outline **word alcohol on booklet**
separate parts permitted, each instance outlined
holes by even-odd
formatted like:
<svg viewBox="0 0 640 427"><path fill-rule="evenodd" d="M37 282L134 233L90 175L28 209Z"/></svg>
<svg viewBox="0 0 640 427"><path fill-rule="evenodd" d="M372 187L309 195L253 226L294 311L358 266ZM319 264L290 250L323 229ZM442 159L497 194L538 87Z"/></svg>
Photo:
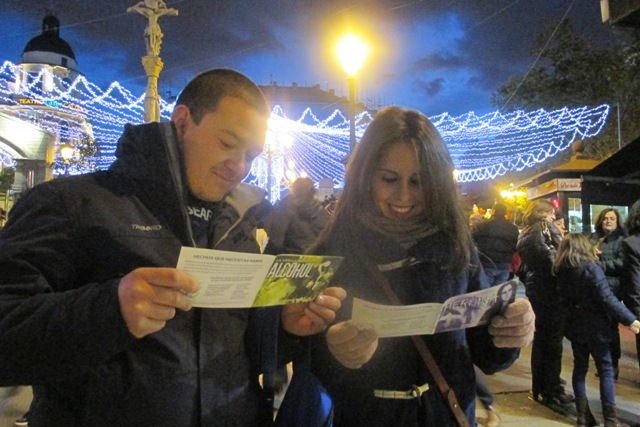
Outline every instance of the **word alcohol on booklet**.
<svg viewBox="0 0 640 427"><path fill-rule="evenodd" d="M322 292L340 264L342 257L331 256L284 254L275 256L271 255L233 252L189 247L183 247L176 266L195 277L201 285L200 291L191 296L193 307L218 308L240 308L279 305L310 301Z"/></svg>

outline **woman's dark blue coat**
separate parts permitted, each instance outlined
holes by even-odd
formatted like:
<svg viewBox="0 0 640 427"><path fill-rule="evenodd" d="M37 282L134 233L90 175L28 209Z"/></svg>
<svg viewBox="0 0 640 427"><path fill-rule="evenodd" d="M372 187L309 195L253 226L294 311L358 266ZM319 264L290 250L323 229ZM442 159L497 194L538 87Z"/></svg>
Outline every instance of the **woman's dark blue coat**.
<svg viewBox="0 0 640 427"><path fill-rule="evenodd" d="M382 338L372 359L360 369L346 369L327 352L325 337L317 337L312 355L312 369L335 400L335 426L385 426L436 426L443 427L456 425L449 409L416 349L411 337ZM391 305L372 273L371 267L360 254L373 261L373 265L388 265L398 262L397 268L386 271L385 277L405 305L433 302L442 303L450 297L486 288L487 284L476 253L473 248L471 265L460 275L451 274L448 267L452 258L452 246L450 238L442 232L425 238L408 251L403 249L396 243L370 230L361 229L354 225L346 247L318 247L318 253L341 255L345 257L333 281L347 290L348 300L343 302L337 322L351 319L351 300L355 297L379 304ZM476 395L474 363L489 374L506 368L519 356L519 349L495 348L486 326L475 328L422 336L438 364L442 373L454 391L471 425L475 424L475 405ZM421 401L374 398L374 389L405 390L428 382L430 386Z"/></svg>
<svg viewBox="0 0 640 427"><path fill-rule="evenodd" d="M568 312L568 319L566 323L565 335L569 340L582 343L590 341L601 342L611 342L613 330L612 325L617 326L612 320L628 326L635 320L635 316L623 305L613 293L601 267L594 262L584 262L577 268L562 268L557 274L558 283Z"/></svg>

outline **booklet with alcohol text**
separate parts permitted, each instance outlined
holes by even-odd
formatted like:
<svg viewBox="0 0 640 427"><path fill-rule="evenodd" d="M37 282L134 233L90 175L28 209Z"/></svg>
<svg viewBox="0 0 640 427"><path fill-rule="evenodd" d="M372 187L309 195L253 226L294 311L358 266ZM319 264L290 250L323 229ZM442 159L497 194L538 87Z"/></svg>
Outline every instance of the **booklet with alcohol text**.
<svg viewBox="0 0 640 427"><path fill-rule="evenodd" d="M280 305L311 301L324 289L342 261L342 257L313 255L282 254L276 256L272 255L234 252L188 247L183 246L176 266L195 277L202 287L196 294L191 295L193 307L218 308L241 308Z"/></svg>
<svg viewBox="0 0 640 427"><path fill-rule="evenodd" d="M425 335L473 327L487 324L494 315L502 313L508 304L514 301L516 295L518 280L514 279L504 283L482 290L452 297L448 299L443 303L427 303L403 306L385 305L376 304L356 298L353 299L352 321L362 328L375 328L379 338L418 335Z"/></svg>

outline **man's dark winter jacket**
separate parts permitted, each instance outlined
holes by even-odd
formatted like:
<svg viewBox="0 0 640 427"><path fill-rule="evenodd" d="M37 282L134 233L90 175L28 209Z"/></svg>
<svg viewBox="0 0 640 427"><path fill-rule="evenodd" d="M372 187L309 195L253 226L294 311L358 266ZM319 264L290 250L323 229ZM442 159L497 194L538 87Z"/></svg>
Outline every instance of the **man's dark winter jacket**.
<svg viewBox="0 0 640 427"><path fill-rule="evenodd" d="M194 246L186 204L186 191L175 130L170 123L154 124L127 126L117 148L117 159L109 170L75 177L61 178L36 186L18 201L0 239L0 385L34 385L34 399L28 424L32 427L107 426L253 426L270 424L272 413L264 399L256 377L250 375L251 365L248 355L260 355L259 347L248 348L243 337L255 313L248 309L195 309L177 314L163 329L138 340L130 334L120 313L117 291L120 278L138 267L175 267L181 246ZM227 198L214 231L216 249L255 252L259 251L253 234L265 199L262 190L241 183ZM262 326L277 328L276 315L273 323Z"/></svg>
<svg viewBox="0 0 640 427"><path fill-rule="evenodd" d="M269 238L269 243L276 252L283 253L304 253L315 241L318 236L329 221L330 217L317 200L298 201L290 194L275 205L267 221L265 228Z"/></svg>
<svg viewBox="0 0 640 427"><path fill-rule="evenodd" d="M516 245L519 234L518 227L503 218L494 218L489 220L480 222L471 229L472 235L480 254L480 259L483 265L500 264L510 264L513 255L516 250Z"/></svg>

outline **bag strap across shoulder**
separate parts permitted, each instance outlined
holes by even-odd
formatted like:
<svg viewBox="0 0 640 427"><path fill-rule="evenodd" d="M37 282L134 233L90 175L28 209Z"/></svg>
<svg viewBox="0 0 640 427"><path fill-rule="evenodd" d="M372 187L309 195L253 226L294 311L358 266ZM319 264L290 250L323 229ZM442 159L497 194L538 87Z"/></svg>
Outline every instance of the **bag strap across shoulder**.
<svg viewBox="0 0 640 427"><path fill-rule="evenodd" d="M461 408L454 391L449 385L439 369L438 365L423 339L419 336L415 335L411 337L415 346L419 353L436 384L440 392L448 404L451 411L459 426L460 427L469 427L470 425L468 420ZM380 285L388 298L394 305L403 305L403 303L391 287L386 277L373 265L373 269L376 280Z"/></svg>

